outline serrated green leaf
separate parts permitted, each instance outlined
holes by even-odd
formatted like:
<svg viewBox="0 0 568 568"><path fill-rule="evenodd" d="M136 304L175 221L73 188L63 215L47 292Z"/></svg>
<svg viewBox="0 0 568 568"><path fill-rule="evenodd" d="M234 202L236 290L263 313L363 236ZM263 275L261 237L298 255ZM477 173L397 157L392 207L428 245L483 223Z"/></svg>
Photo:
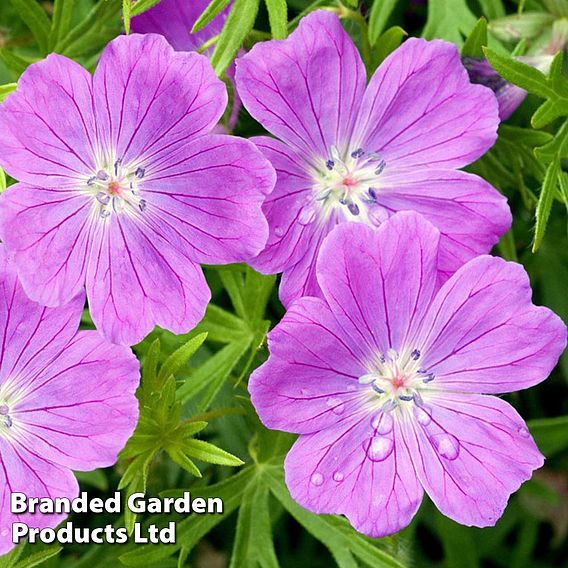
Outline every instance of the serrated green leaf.
<svg viewBox="0 0 568 568"><path fill-rule="evenodd" d="M487 21L484 17L480 18L471 32L468 36L461 51L461 56L466 57L483 58L484 56L482 47L487 46L488 35L487 37Z"/></svg>
<svg viewBox="0 0 568 568"><path fill-rule="evenodd" d="M207 336L207 333L202 333L187 341L183 346L178 349L167 358L159 370L157 381L158 385L163 384L169 376L175 376L191 357L199 348L205 340Z"/></svg>
<svg viewBox="0 0 568 568"><path fill-rule="evenodd" d="M201 440L189 439L184 444L183 449L188 455L205 462L219 465L230 466L239 466L245 463L237 457L214 445Z"/></svg>
<svg viewBox="0 0 568 568"><path fill-rule="evenodd" d="M45 11L36 0L10 0L12 5L32 33L38 44L40 51L45 54L48 50L50 32L51 28L51 23Z"/></svg>
<svg viewBox="0 0 568 568"><path fill-rule="evenodd" d="M546 143L535 149L534 152L537 159L545 163L549 163L557 156L562 159L568 157L568 120L566 120L557 131L555 136Z"/></svg>
<svg viewBox="0 0 568 568"><path fill-rule="evenodd" d="M191 374L177 391L177 397L180 402L185 403L205 390L206 394L204 399L199 406L200 411L206 410L213 398L249 347L251 343L251 339L248 338L228 344L205 362L205 363Z"/></svg>
<svg viewBox="0 0 568 568"><path fill-rule="evenodd" d="M237 522L235 542L231 557L230 568L240 568L244 566L252 568L259 566L263 568L278 568L279 566L273 544L269 506L269 489L263 482L263 477L258 475L248 485L243 495L242 503L240 507Z"/></svg>
<svg viewBox="0 0 568 568"><path fill-rule="evenodd" d="M55 0L53 9L53 13L49 38L49 49L53 50L58 41L68 33L71 23L75 0Z"/></svg>
<svg viewBox="0 0 568 568"><path fill-rule="evenodd" d="M196 329L196 331L202 332L206 332L208 341L224 343L230 343L237 340L241 340L252 335L251 330L245 321L237 316L213 304L208 304L205 316Z"/></svg>
<svg viewBox="0 0 568 568"><path fill-rule="evenodd" d="M375 46L376 43L380 47L378 41L396 5L398 0L378 0L374 1L369 14L369 39L371 46Z"/></svg>
<svg viewBox="0 0 568 568"><path fill-rule="evenodd" d="M267 7L271 32L274 39L285 39L287 36L287 28L288 22L287 5L286 0L264 0Z"/></svg>
<svg viewBox="0 0 568 568"><path fill-rule="evenodd" d="M550 164L547 169L541 191L538 201L536 211L536 220L534 240L532 248L532 252L536 252L540 246L544 237L554 197L557 187L560 165L557 157Z"/></svg>
<svg viewBox="0 0 568 568"><path fill-rule="evenodd" d="M568 416L532 420L528 422L529 429L543 454L547 457L551 457L561 452L568 450Z"/></svg>
<svg viewBox="0 0 568 568"><path fill-rule="evenodd" d="M512 57L500 54L493 50L488 48L484 48L484 53L494 69L503 77L516 85L521 87L530 92L545 98L550 96L554 96L554 92L548 84L546 76L540 71L533 67L512 58Z"/></svg>
<svg viewBox="0 0 568 568"><path fill-rule="evenodd" d="M202 476L200 471L194 463L181 449L175 448L168 448L166 451L172 460L185 470L187 471L196 477L201 478Z"/></svg>
<svg viewBox="0 0 568 568"><path fill-rule="evenodd" d="M218 76L222 75L232 62L248 34L253 28L258 10L259 6L259 0L235 0L216 45L215 49L211 57L211 62Z"/></svg>
<svg viewBox="0 0 568 568"><path fill-rule="evenodd" d="M232 0L212 0L208 5L192 27L191 33L196 33L205 27L227 7Z"/></svg>

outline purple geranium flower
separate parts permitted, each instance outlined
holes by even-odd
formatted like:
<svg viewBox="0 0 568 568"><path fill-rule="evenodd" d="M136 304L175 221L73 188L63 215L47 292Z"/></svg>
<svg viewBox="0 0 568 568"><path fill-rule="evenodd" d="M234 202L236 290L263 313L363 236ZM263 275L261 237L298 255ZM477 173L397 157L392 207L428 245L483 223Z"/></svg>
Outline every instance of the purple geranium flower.
<svg viewBox="0 0 568 568"><path fill-rule="evenodd" d="M286 483L297 502L316 513L343 513L360 532L376 537L391 534L408 524L417 510L426 491L442 513L461 523L481 527L495 524L511 495L544 461L520 415L507 403L494 395L529 387L542 381L552 370L566 344L566 326L549 308L533 306L528 278L521 265L484 255L468 262L439 287L436 268L442 254L442 236L435 227L415 212L400 212L375 230L360 224L344 224L334 230L323 244L315 270L324 298L306 297L296 301L269 337L270 359L252 375L249 387L255 407L267 427L301 434L285 461Z"/></svg>
<svg viewBox="0 0 568 568"><path fill-rule="evenodd" d="M197 33L190 33L193 26L210 3L210 0L161 0L158 4L140 15L133 18L130 26L135 33L156 33L164 36L176 51L198 51L204 43L221 33L228 14L231 8L231 3L222 12ZM232 130L236 125L241 104L240 100L234 89L233 105L227 126ZM234 82L235 66L233 62L227 70L227 75L233 86ZM222 133L226 130L220 123L214 131ZM212 53L212 47L204 51L208 55Z"/></svg>
<svg viewBox="0 0 568 568"><path fill-rule="evenodd" d="M445 279L466 261L489 250L512 223L506 199L481 178L455 169L476 160L494 143L499 122L495 97L488 88L470 83L455 46L446 42L409 39L383 62L366 88L365 69L357 50L335 14L322 11L309 14L287 40L257 44L250 53L237 61L237 85L244 105L259 122L281 140L263 137L254 140L278 171L276 187L263 206L271 227L267 247L252 264L263 273L284 272L280 296L286 306L298 296L319 294L315 274L315 257L325 237L339 222L352 221L377 226L398 210L417 210L437 226L442 234L440 271Z"/></svg>
<svg viewBox="0 0 568 568"><path fill-rule="evenodd" d="M13 522L23 522L35 528L54 527L63 519L62 515L13 515L10 511L10 496L12 492L23 492L29 497L62 497L75 498L78 494L78 484L71 470L87 471L114 464L120 451L134 430L138 415L138 404L134 394L139 382L139 364L129 348L113 345L105 341L94 331L77 331L84 306L84 294L79 294L63 308L45 308L29 299L19 284L13 264L2 245L0 253L0 555L12 549L11 527Z"/></svg>
<svg viewBox="0 0 568 568"><path fill-rule="evenodd" d="M228 97L223 83L216 78L207 58L193 52L175 52L162 36L149 34L118 37L105 48L93 78L75 62L57 54L29 67L19 80L18 88L0 107L0 164L9 174L23 182L9 188L0 198L0 235L15 257L20 279L29 297L48 307L65 304L86 286L91 314L99 330L114 343L132 344L139 341L157 324L176 333L187 332L202 318L210 293L198 263L216 264L244 261L257 254L266 243L268 227L260 206L274 184L274 169L249 140L208 134L222 115Z"/></svg>

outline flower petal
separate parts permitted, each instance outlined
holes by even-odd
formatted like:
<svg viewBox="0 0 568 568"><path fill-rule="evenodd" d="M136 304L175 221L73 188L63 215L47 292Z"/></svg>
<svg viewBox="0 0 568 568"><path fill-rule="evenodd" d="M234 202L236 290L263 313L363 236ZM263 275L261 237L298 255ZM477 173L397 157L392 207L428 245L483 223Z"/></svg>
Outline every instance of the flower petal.
<svg viewBox="0 0 568 568"><path fill-rule="evenodd" d="M106 343L96 331L79 332L56 361L52 362L28 388L22 402L16 405L11 414L18 439L28 448L47 460L70 469L83 471L114 465L119 452L133 432L138 418L138 403L135 394L140 378L139 363L130 349Z"/></svg>
<svg viewBox="0 0 568 568"><path fill-rule="evenodd" d="M79 491L79 486L71 470L59 467L47 461L43 457L21 443L16 441L11 442L0 436L0 555L5 554L15 546L12 542L12 523L21 522L34 528L56 527L67 515L51 514L33 514L15 515L10 512L10 501L12 492L24 493L28 498L53 498L60 497L72 499L77 498Z"/></svg>
<svg viewBox="0 0 568 568"><path fill-rule="evenodd" d="M200 267L180 252L175 243L168 242L158 227L151 222L151 206L147 210L133 218L122 218L119 214L111 216L97 236L97 248L93 252L87 272L87 293L92 317L99 331L112 342L127 345L138 343L157 325L178 334L190 331L203 317L210 293Z"/></svg>
<svg viewBox="0 0 568 568"><path fill-rule="evenodd" d="M359 415L338 422L335 426L310 435L302 435L292 448L285 461L286 482L293 498L304 507L316 513L344 514L358 531L373 537L381 537L392 534L407 526L419 508L424 493L412 465L402 426L396 422L392 431L380 437L374 437L374 430L368 417Z"/></svg>
<svg viewBox="0 0 568 568"><path fill-rule="evenodd" d="M408 347L407 342L422 319L437 286L437 266L439 233L433 225L414 212L403 212L393 216L376 230L357 223L345 223L338 226L325 240L318 259L317 268L318 281L325 297L339 323L352 339L367 348L370 358L391 348L398 350Z"/></svg>
<svg viewBox="0 0 568 568"><path fill-rule="evenodd" d="M268 427L298 433L310 433L335 424L338 419L357 410L361 404L361 387L358 383L358 378L367 372L360 362L361 352L358 345L349 343L326 303L318 298L302 298L294 303L282 320L268 336L270 359L252 374L249 387L253 403L263 423Z"/></svg>
<svg viewBox="0 0 568 568"><path fill-rule="evenodd" d="M273 191L267 196L262 208L267 219L270 231L266 247L250 264L261 273L272 274L277 273L289 268L301 260L305 254L306 245L313 231L313 227L299 222L300 212L311 197L313 181L307 175L307 166L299 155L279 140L267 137L256 137L251 139L276 170L276 184Z"/></svg>
<svg viewBox="0 0 568 568"><path fill-rule="evenodd" d="M55 309L43 307L29 299L20 285L12 258L7 253L4 246L0 246L0 346L0 388L6 380L16 381L18 388L22 388L31 382L52 361L58 358L65 347L77 332L84 305L84 294L79 294L64 307Z"/></svg>
<svg viewBox="0 0 568 568"><path fill-rule="evenodd" d="M235 137L207 135L187 143L174 154L156 162L149 163L140 187L148 206L147 210L166 239L176 243L184 254L196 262L211 264L230 263L246 261L259 253L265 245L268 234L268 226L262 210L264 199L274 186L275 174L270 163L250 141Z"/></svg>
<svg viewBox="0 0 568 568"><path fill-rule="evenodd" d="M51 53L45 60L30 65L18 80L18 88L0 106L0 165L12 176L18 180L46 187L70 186L79 178L87 176L94 167L95 128L92 110L91 75L79 65L68 58Z"/></svg>
<svg viewBox="0 0 568 568"><path fill-rule="evenodd" d="M377 202L390 211L413 210L421 214L441 231L439 269L446 279L467 261L481 254L488 253L510 227L512 220L511 213L506 198L480 177L460 171L423 169L419 170L398 170L392 173L385 172L380 189L377 193Z"/></svg>
<svg viewBox="0 0 568 568"><path fill-rule="evenodd" d="M426 426L417 424L410 444L415 468L423 486L440 511L461 524L480 527L492 526L501 515L511 494L519 488L522 483L530 478L534 469L541 467L544 461L520 416L508 403L495 397L444 392L430 396L432 421Z"/></svg>
<svg viewBox="0 0 568 568"><path fill-rule="evenodd" d="M378 153L386 162L386 170L392 167L418 167L457 168L471 163L489 149L495 141L499 122L497 101L491 90L483 86L471 84L455 45L439 40L429 41L411 38L385 60L373 76L366 91L358 118L355 137L361 147Z"/></svg>
<svg viewBox="0 0 568 568"><path fill-rule="evenodd" d="M337 16L325 11L316 11L303 18L298 27L286 40L257 43L248 54L237 60L237 87L243 103L252 116L269 131L308 156L328 156L332 145L342 145L348 141L353 125L353 119L359 107L366 80L364 67L355 45L343 29Z"/></svg>
<svg viewBox="0 0 568 568"><path fill-rule="evenodd" d="M92 205L89 199L72 189L46 189L19 184L8 187L0 198L0 234L9 251L14 254L19 276L26 292L33 300L50 307L64 305L84 290L85 269L89 253L91 233L93 226Z"/></svg>
<svg viewBox="0 0 568 568"><path fill-rule="evenodd" d="M102 153L107 166L119 159L125 164L136 164L141 166L169 155L174 155L179 146L194 138L211 130L222 115L227 102L227 94L223 83L216 77L207 57L191 52L175 52L162 36L152 34L134 35L120 36L108 44L100 58L93 80L94 105Z"/></svg>
<svg viewBox="0 0 568 568"><path fill-rule="evenodd" d="M549 375L566 345L566 326L559 317L547 308L535 306L531 301L531 289L527 274L521 266L496 257L482 256L471 261L463 267L442 287L434 301L424 322L422 336L419 340L425 357L424 363L444 388L464 392L504 393L526 388L539 383Z"/></svg>
<svg viewBox="0 0 568 568"><path fill-rule="evenodd" d="M199 32L190 33L193 26L209 4L211 0L160 0L160 2L141 14L131 19L131 30L136 33L155 33L163 35L176 51L196 51L207 40L220 33L230 7L226 8Z"/></svg>

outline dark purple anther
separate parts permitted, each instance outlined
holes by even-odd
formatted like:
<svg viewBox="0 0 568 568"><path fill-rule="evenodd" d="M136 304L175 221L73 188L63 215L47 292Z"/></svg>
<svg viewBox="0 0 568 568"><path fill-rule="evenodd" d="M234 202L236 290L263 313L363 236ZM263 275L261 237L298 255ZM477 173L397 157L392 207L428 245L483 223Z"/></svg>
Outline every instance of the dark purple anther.
<svg viewBox="0 0 568 568"><path fill-rule="evenodd" d="M326 162L326 166L328 170L333 170L335 164L333 160L327 160Z"/></svg>
<svg viewBox="0 0 568 568"><path fill-rule="evenodd" d="M360 211L358 205L354 203L350 203L348 206L348 208L352 215L356 216L359 215Z"/></svg>

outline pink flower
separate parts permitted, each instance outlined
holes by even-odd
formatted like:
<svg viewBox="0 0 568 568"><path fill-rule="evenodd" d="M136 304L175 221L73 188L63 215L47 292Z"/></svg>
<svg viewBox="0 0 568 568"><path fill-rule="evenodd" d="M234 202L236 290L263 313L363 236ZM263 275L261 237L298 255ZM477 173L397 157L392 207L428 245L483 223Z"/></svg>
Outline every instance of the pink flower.
<svg viewBox="0 0 568 568"><path fill-rule="evenodd" d="M237 87L245 108L276 138L260 137L254 141L277 170L277 184L263 206L271 228L266 249L252 262L255 268L264 273L283 272L280 296L285 305L304 295L319 295L314 263L324 239L337 224L355 222L375 227L399 210L418 210L441 231L440 273L445 280L466 261L490 250L511 224L511 215L504 197L481 178L456 170L478 159L494 143L499 122L496 98L489 88L471 84L456 47L447 42L410 39L386 59L366 85L365 68L357 50L335 15L321 10L306 16L288 40L259 43L245 56L237 60Z"/></svg>
<svg viewBox="0 0 568 568"><path fill-rule="evenodd" d="M274 169L251 142L240 138L207 134L216 126L228 99L223 83L216 77L207 58L193 52L175 52L162 36L150 34L118 37L105 48L93 77L71 60L55 54L29 67L19 80L18 89L0 105L0 165L21 183L10 187L0 198L0 234L8 249L14 252L18 273L27 295L45 306L62 306L86 287L91 315L100 332L112 342L131 345L140 341L157 325L177 333L189 332L202 317L211 295L199 264L222 264L245 261L264 248L269 228L260 207L274 184Z"/></svg>
<svg viewBox="0 0 568 568"><path fill-rule="evenodd" d="M269 336L270 359L251 376L249 389L260 418L267 427L301 434L285 461L286 481L293 498L312 512L345 514L357 530L376 538L393 533L409 524L426 492L442 513L461 523L481 527L493 525L503 512L509 497L544 461L520 415L505 401L494 396L536 385L548 376L566 345L566 326L550 309L532 305L529 279L521 266L492 256L480 256L464 265L440 287L437 277L438 262L442 259L442 233L415 212L397 213L375 230L360 224L342 224L324 242L315 271L324 298L305 297L295 302Z"/></svg>
<svg viewBox="0 0 568 568"><path fill-rule="evenodd" d="M60 497L75 498L78 494L78 484L71 470L87 471L112 465L134 429L138 418L138 403L134 394L139 382L139 364L129 348L109 344L93 331L77 331L84 306L84 294L79 294L62 308L45 308L27 298L17 279L13 263L7 256L5 246L0 246L0 555L13 548L11 530L13 522L23 522L34 528L54 527L62 520L63 516L35 514L15 515L10 512L11 492L23 492L29 497Z"/></svg>

